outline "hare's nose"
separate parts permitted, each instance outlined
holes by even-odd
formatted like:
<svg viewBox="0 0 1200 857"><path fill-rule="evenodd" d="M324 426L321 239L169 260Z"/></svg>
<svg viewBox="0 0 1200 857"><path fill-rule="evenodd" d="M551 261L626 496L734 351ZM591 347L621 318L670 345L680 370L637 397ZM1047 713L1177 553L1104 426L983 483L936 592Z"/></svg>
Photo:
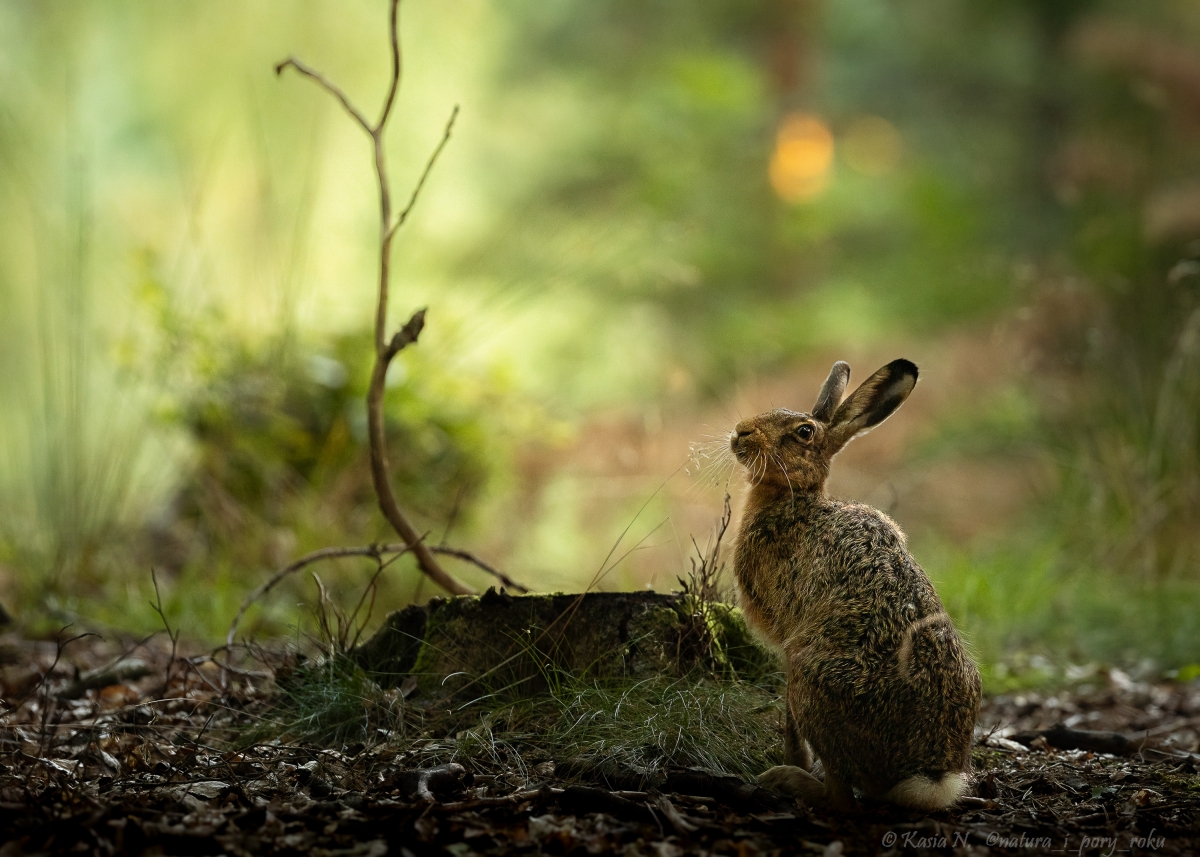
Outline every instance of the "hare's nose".
<svg viewBox="0 0 1200 857"><path fill-rule="evenodd" d="M749 435L753 434L754 429L735 429L736 437L740 439Z"/></svg>

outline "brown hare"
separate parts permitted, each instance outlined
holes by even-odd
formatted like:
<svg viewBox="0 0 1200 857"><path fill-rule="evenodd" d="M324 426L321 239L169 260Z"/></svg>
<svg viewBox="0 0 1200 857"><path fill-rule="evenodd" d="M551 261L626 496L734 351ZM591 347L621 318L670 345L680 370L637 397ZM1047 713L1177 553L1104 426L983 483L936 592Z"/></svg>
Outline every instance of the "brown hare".
<svg viewBox="0 0 1200 857"><path fill-rule="evenodd" d="M748 471L750 486L736 545L735 573L742 606L753 628L783 655L787 675L786 764L767 770L759 782L811 804L847 811L855 806L855 793L911 808L929 811L954 804L969 783L969 750L980 699L980 676L928 578L908 552L904 534L886 515L868 506L830 499L824 490L831 460L846 443L886 420L912 392L919 375L915 364L900 358L881 368L842 403L851 368L844 361L835 363L810 414L777 409L740 422L729 439L734 456ZM814 752L824 768L824 782L811 773Z"/></svg>

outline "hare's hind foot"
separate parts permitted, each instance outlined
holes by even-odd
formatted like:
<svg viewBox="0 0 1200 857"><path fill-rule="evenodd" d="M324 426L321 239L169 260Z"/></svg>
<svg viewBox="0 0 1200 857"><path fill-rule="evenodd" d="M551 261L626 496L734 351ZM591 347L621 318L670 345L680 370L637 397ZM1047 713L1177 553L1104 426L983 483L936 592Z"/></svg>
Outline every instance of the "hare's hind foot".
<svg viewBox="0 0 1200 857"><path fill-rule="evenodd" d="M883 799L896 805L917 810L931 811L945 808L954 804L962 797L969 783L969 775L964 772L946 772L936 779L921 775L915 775L899 782L884 795Z"/></svg>
<svg viewBox="0 0 1200 857"><path fill-rule="evenodd" d="M779 765L769 769L758 777L759 784L773 791L799 799L807 805L817 805L824 802L826 794L825 784L803 768L792 765Z"/></svg>
<svg viewBox="0 0 1200 857"><path fill-rule="evenodd" d="M759 776L758 781L763 787L796 798L809 807L823 807L842 812L854 812L857 808L857 804L850 788L826 772L824 783L802 768L791 765L780 765L769 769Z"/></svg>

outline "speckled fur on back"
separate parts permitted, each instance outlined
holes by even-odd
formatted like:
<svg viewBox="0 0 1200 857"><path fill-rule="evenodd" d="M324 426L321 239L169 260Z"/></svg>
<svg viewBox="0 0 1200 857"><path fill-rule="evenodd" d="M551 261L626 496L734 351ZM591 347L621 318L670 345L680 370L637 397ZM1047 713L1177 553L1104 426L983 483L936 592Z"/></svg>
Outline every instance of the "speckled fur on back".
<svg viewBox="0 0 1200 857"><path fill-rule="evenodd" d="M851 439L884 421L907 397L916 383L916 366L898 359L872 376L839 407L850 367L836 363L811 414L776 409L740 423L731 437L731 449L748 470L751 484L736 547L735 572L743 607L754 628L784 655L788 678L788 768L771 769L763 780L782 788L810 764L805 741L823 762L827 795L845 800L851 790L928 809L953 801L961 790L980 696L979 676L929 580L908 552L904 536L894 522L874 508L827 498L823 490L831 458ZM933 797L913 798L914 789L923 794L944 781L948 785ZM811 797L802 787L791 791Z"/></svg>

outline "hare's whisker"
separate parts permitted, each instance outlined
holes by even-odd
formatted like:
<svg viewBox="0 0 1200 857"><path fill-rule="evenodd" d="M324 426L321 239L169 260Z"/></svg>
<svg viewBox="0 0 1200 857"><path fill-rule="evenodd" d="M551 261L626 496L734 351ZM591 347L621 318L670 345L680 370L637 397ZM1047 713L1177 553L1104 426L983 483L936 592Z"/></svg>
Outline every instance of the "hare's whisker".
<svg viewBox="0 0 1200 857"><path fill-rule="evenodd" d="M791 498L794 502L795 494L789 475L783 462L777 453L772 453L772 456L779 467L788 485Z"/></svg>
<svg viewBox="0 0 1200 857"><path fill-rule="evenodd" d="M705 488L718 485L724 482L728 485L736 462L730 460L710 462L701 474L696 474L694 482L686 489L686 496L693 497Z"/></svg>
<svg viewBox="0 0 1200 857"><path fill-rule="evenodd" d="M767 460L765 455L760 451L756 453L756 458L754 464L754 470L755 474L754 483L755 486L759 485L765 477L767 469Z"/></svg>
<svg viewBox="0 0 1200 857"><path fill-rule="evenodd" d="M687 474L700 481L707 481L727 468L733 462L733 456L727 444L722 443L719 447L715 446L707 449L693 445L685 467Z"/></svg>

